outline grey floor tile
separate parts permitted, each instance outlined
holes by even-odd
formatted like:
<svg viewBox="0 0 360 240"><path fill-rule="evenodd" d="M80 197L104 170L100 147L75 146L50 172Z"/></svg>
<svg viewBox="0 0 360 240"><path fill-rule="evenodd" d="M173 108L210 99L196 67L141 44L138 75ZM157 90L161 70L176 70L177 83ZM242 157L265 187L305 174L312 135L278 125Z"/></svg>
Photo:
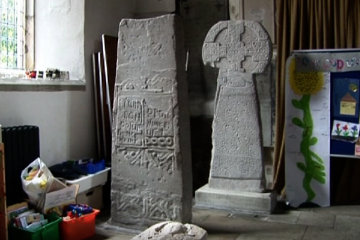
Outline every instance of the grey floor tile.
<svg viewBox="0 0 360 240"><path fill-rule="evenodd" d="M320 208L313 209L314 212L320 213L324 213L340 215L355 216L359 216L360 218L360 206L358 205L343 205L341 206L335 206Z"/></svg>
<svg viewBox="0 0 360 240"><path fill-rule="evenodd" d="M305 226L292 224L287 224L271 222L263 221L255 218L243 217L228 217L210 216L206 221L196 224L208 231L209 236L216 233L227 233L236 234L240 235L235 239L298 239L300 240L303 234L304 234Z"/></svg>
<svg viewBox="0 0 360 240"><path fill-rule="evenodd" d="M130 240L134 237L132 235L120 234L117 235L106 239L109 240Z"/></svg>
<svg viewBox="0 0 360 240"><path fill-rule="evenodd" d="M348 239L360 239L360 217L356 216L349 216L341 215L337 215L336 218L335 224L335 228L334 228L337 232L341 232L345 234L344 235L348 236Z"/></svg>
<svg viewBox="0 0 360 240"><path fill-rule="evenodd" d="M212 233L214 234L209 234L207 240L236 240L239 235L238 234L224 233Z"/></svg>
<svg viewBox="0 0 360 240"><path fill-rule="evenodd" d="M126 229L110 224L109 221L104 221L106 222L98 223L96 226L96 235L92 238L87 240L103 240L107 239L118 240L127 240L141 232L139 231L128 229Z"/></svg>
<svg viewBox="0 0 360 240"><path fill-rule="evenodd" d="M350 237L345 233L341 231L337 231L333 229L325 228L327 227L318 227L311 226L307 227L305 234L302 240L359 240L359 238L355 238L355 239Z"/></svg>
<svg viewBox="0 0 360 240"><path fill-rule="evenodd" d="M211 214L214 214L208 210L198 209L194 209L192 213L192 222L202 222L206 220Z"/></svg>
<svg viewBox="0 0 360 240"><path fill-rule="evenodd" d="M305 230L305 226L298 228L293 228L273 229L265 229L261 231L253 232L246 232L239 234L239 236L235 239L238 240L302 240Z"/></svg>
<svg viewBox="0 0 360 240"><path fill-rule="evenodd" d="M192 212L193 216L193 220L195 218L202 218L207 217L211 215L212 216L219 216L225 217L232 214L225 210L215 209L208 209L198 208L194 208Z"/></svg>
<svg viewBox="0 0 360 240"><path fill-rule="evenodd" d="M292 224L296 224L298 221L300 215L300 211L290 211L286 212L277 214L272 214L263 218L264 221L274 222Z"/></svg>
<svg viewBox="0 0 360 240"><path fill-rule="evenodd" d="M335 223L335 214L321 213L310 211L301 211L298 219L297 224L312 226L325 227L329 228L333 228Z"/></svg>

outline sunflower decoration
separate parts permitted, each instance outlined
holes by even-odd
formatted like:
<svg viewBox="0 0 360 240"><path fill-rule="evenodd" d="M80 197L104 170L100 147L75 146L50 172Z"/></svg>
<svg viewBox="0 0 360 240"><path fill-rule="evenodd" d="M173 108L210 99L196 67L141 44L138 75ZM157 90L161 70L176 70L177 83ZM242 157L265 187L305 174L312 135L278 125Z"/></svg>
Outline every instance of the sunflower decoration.
<svg viewBox="0 0 360 240"><path fill-rule="evenodd" d="M317 144L318 139L312 135L314 126L310 106L311 95L318 93L323 88L324 82L323 74L319 72L296 72L296 65L295 58L293 58L289 67L289 74L290 86L294 93L301 96L301 99L292 99L292 105L296 108L302 110L303 114L303 118L293 117L292 123L303 129L302 139L300 145L300 151L304 158L304 162L297 162L297 167L304 172L303 187L307 194L307 202L311 202L315 198L316 194L311 187L311 181L314 179L323 185L325 182L325 169L322 158L310 149L310 147Z"/></svg>
<svg viewBox="0 0 360 240"><path fill-rule="evenodd" d="M289 72L290 86L294 93L298 95L313 95L317 93L323 88L324 84L324 78L323 73L319 72L296 72L296 62L294 58L293 58L290 64L289 68Z"/></svg>

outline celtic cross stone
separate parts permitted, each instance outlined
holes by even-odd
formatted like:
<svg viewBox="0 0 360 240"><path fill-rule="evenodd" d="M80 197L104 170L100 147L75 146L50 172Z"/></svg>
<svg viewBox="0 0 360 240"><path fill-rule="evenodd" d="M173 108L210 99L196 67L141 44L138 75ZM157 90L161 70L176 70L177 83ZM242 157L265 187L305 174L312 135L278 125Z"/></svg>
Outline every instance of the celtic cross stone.
<svg viewBox="0 0 360 240"><path fill-rule="evenodd" d="M202 54L204 63L219 68L215 101L215 110L213 124L213 148L209 184L210 188L256 192L262 192L264 188L264 172L262 140L258 99L254 74L263 72L271 60L272 52L270 37L259 23L252 21L221 21L213 26L208 32L203 45Z"/></svg>

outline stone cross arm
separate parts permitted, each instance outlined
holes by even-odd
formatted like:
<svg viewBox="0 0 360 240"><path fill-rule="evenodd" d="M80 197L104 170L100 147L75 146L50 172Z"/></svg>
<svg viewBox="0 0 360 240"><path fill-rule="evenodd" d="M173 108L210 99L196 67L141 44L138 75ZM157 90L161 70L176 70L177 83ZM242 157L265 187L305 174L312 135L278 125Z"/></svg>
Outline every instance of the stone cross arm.
<svg viewBox="0 0 360 240"><path fill-rule="evenodd" d="M204 41L202 52L203 60L205 64L210 63L211 66L219 68L223 70L227 69L228 70L246 73L259 73L263 72L270 61L271 60L272 52L270 37L261 24L253 21L239 20L241 21L221 21L214 25L209 31Z"/></svg>

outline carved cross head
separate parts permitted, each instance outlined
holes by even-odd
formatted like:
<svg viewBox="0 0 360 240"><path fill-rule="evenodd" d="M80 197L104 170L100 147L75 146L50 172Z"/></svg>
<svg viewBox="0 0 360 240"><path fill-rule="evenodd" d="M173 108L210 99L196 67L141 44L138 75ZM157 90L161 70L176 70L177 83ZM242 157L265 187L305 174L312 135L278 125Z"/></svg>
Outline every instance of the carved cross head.
<svg viewBox="0 0 360 240"><path fill-rule="evenodd" d="M272 56L272 46L270 38L267 32L258 22L243 20L237 21L221 21L214 25L209 31L204 41L202 53L204 64L209 64L222 70L226 70L247 73L259 73L263 72L270 61Z"/></svg>

